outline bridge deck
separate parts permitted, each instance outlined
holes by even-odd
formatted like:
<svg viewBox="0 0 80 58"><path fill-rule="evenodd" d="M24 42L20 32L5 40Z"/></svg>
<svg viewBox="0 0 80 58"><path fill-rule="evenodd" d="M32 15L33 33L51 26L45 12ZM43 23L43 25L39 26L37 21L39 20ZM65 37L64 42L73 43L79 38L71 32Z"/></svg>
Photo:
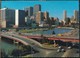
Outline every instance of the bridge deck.
<svg viewBox="0 0 80 58"><path fill-rule="evenodd" d="M79 42L79 38L75 37L60 37L52 36L54 37L49 37L43 36L49 39L50 40L57 40L68 41L75 42ZM39 36L33 36L29 35L31 36L24 36L30 38L43 39L43 37Z"/></svg>

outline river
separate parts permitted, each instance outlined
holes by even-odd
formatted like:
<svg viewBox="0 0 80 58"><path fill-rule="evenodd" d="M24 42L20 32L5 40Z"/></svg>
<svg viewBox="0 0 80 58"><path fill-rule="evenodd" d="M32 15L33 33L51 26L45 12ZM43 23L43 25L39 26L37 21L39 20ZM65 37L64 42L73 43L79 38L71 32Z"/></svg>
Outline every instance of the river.
<svg viewBox="0 0 80 58"><path fill-rule="evenodd" d="M55 29L45 31L41 31L33 32L33 34L45 34L49 35L52 34L53 30L55 33L55 35L60 34L61 34L71 31L72 29L59 28L53 28Z"/></svg>

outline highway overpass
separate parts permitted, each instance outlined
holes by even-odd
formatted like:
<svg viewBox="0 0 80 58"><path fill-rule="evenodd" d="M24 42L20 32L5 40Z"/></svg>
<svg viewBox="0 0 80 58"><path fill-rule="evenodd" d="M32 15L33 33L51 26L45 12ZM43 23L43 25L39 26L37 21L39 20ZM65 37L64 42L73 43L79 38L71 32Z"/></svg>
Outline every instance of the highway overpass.
<svg viewBox="0 0 80 58"><path fill-rule="evenodd" d="M65 42L69 42L76 43L77 42L78 44L80 40L78 39L80 38L74 37L64 37L60 36L62 37L56 36L50 36L50 38L47 34L47 36L43 36L45 37L49 40L60 40ZM32 39L34 38L37 39L42 39L44 38L39 35L33 35L35 36L31 35L27 35L23 37L33 38Z"/></svg>

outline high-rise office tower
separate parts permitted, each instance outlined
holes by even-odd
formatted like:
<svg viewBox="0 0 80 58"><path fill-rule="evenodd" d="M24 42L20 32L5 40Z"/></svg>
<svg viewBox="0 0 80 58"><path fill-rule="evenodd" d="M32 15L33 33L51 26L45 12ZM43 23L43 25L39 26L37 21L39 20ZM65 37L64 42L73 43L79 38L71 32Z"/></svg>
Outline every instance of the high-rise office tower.
<svg viewBox="0 0 80 58"><path fill-rule="evenodd" d="M74 19L76 23L79 22L79 11L75 10L74 11Z"/></svg>
<svg viewBox="0 0 80 58"><path fill-rule="evenodd" d="M1 8L0 10L0 29L1 27Z"/></svg>
<svg viewBox="0 0 80 58"><path fill-rule="evenodd" d="M77 19L77 12L78 11L74 10L74 19Z"/></svg>
<svg viewBox="0 0 80 58"><path fill-rule="evenodd" d="M80 20L79 18L80 18L79 14L79 10L77 14L78 14L78 24Z"/></svg>
<svg viewBox="0 0 80 58"><path fill-rule="evenodd" d="M41 24L42 21L43 23L44 18L43 13L44 12L38 11L36 15L36 23Z"/></svg>
<svg viewBox="0 0 80 58"><path fill-rule="evenodd" d="M25 9L26 15L26 16L30 16L29 17L33 15L33 7L29 7Z"/></svg>
<svg viewBox="0 0 80 58"><path fill-rule="evenodd" d="M2 24L1 22L2 28L11 27L15 24L15 10L13 9L6 8L2 8L1 11L1 18Z"/></svg>
<svg viewBox="0 0 80 58"><path fill-rule="evenodd" d="M35 5L33 11L33 15L35 16L38 11L41 11L41 5L37 4L39 5Z"/></svg>
<svg viewBox="0 0 80 58"><path fill-rule="evenodd" d="M23 10L15 10L15 26L20 27L24 27L25 25L25 11Z"/></svg>
<svg viewBox="0 0 80 58"><path fill-rule="evenodd" d="M59 23L59 18L55 18L55 25L57 25L58 27Z"/></svg>
<svg viewBox="0 0 80 58"><path fill-rule="evenodd" d="M63 19L65 24L67 20L66 17L67 19L67 13L65 9L63 12Z"/></svg>
<svg viewBox="0 0 80 58"><path fill-rule="evenodd" d="M0 29L1 27L1 6L0 7ZM1 5L1 1L0 0L0 5Z"/></svg>
<svg viewBox="0 0 80 58"><path fill-rule="evenodd" d="M49 14L46 10L46 12L44 12L44 21L48 21L49 19Z"/></svg>

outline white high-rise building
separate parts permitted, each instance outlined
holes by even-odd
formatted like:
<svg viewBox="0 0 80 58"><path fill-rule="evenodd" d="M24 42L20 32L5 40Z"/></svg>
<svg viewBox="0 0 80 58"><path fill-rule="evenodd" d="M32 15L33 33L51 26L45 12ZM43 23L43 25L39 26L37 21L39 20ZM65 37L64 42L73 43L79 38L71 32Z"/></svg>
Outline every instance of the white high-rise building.
<svg viewBox="0 0 80 58"><path fill-rule="evenodd" d="M7 8L4 8L0 9L1 16L0 21L1 24L0 24L2 28L6 28L15 26L20 27L24 27L25 25L25 11L23 10L16 10Z"/></svg>
<svg viewBox="0 0 80 58"><path fill-rule="evenodd" d="M25 11L23 10L15 10L15 26L20 27L24 27L25 25Z"/></svg>
<svg viewBox="0 0 80 58"><path fill-rule="evenodd" d="M18 18L19 14L18 10L15 10L15 24L18 28L19 22L19 16Z"/></svg>

